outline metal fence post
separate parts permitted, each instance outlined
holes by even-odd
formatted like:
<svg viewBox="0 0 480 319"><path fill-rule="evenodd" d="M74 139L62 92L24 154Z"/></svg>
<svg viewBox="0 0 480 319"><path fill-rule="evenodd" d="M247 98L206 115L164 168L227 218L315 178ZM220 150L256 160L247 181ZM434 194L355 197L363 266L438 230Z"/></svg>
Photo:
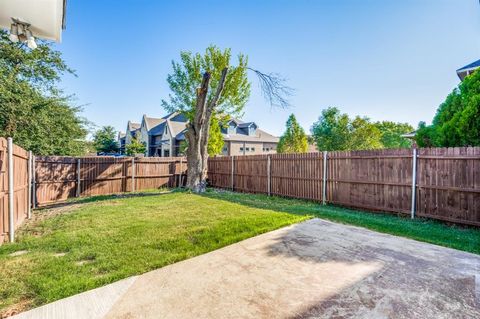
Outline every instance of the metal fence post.
<svg viewBox="0 0 480 319"><path fill-rule="evenodd" d="M134 192L135 190L135 157L132 157L132 184L131 191Z"/></svg>
<svg viewBox="0 0 480 319"><path fill-rule="evenodd" d="M32 153L33 152L29 151L28 160L28 189L27 193L28 198L27 211L27 218L29 219L31 218L32 198L32 177L33 169L32 162L33 158Z"/></svg>
<svg viewBox="0 0 480 319"><path fill-rule="evenodd" d="M81 191L81 160L79 157L77 160L77 173L76 171L77 178L76 197L80 197Z"/></svg>
<svg viewBox="0 0 480 319"><path fill-rule="evenodd" d="M37 202L37 200L36 195L37 197L36 190L36 159L35 155L33 155L32 162L32 168L33 166L32 175L32 186L31 184L32 190L32 206L35 210Z"/></svg>
<svg viewBox="0 0 480 319"><path fill-rule="evenodd" d="M15 235L14 231L14 172L13 149L13 142L11 137L7 138L8 161L8 196L9 218L9 241L14 242Z"/></svg>
<svg viewBox="0 0 480 319"><path fill-rule="evenodd" d="M411 207L411 219L415 219L416 199L416 190L417 170L417 149L415 148L413 149L412 160L412 189L411 200L412 198Z"/></svg>
<svg viewBox="0 0 480 319"><path fill-rule="evenodd" d="M325 205L326 205L326 199L327 191L326 193L327 181L327 151L324 151L323 154L323 171L322 190L322 204Z"/></svg>
<svg viewBox="0 0 480 319"><path fill-rule="evenodd" d="M268 196L271 196L271 160L270 156L267 156L267 188Z"/></svg>
<svg viewBox="0 0 480 319"><path fill-rule="evenodd" d="M231 161L231 190L234 191L234 156L232 156Z"/></svg>

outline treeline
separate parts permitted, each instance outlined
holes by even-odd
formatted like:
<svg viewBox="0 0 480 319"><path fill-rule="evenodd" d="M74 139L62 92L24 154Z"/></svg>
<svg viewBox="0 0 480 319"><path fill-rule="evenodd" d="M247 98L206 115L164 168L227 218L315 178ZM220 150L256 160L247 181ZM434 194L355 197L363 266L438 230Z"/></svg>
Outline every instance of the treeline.
<svg viewBox="0 0 480 319"><path fill-rule="evenodd" d="M57 87L62 75L75 73L62 60L60 52L52 50L48 44L44 43L39 44L37 49L31 50L22 43L12 43L8 38L8 34L4 31L0 31L0 136L12 137L16 144L39 155L81 155L87 153L90 145L86 140L88 122L80 116L81 109L73 104L71 97L67 96Z"/></svg>
<svg viewBox="0 0 480 319"><path fill-rule="evenodd" d="M439 107L433 120L431 125L421 122L417 131L416 138L417 144L422 147L444 147L467 146L480 146L480 72L476 71L467 76L453 92L448 95L445 101Z"/></svg>
<svg viewBox="0 0 480 319"><path fill-rule="evenodd" d="M412 141L402 136L404 134L410 133L414 130L412 126L406 123L399 123L387 121L372 122L369 118L357 116L352 118L335 107L330 107L322 111L321 115L317 121L311 126L311 134L309 137L298 123L294 115L290 115L286 125L286 130L280 139L277 151L281 153L305 152L309 150L309 145L314 145L318 151L351 150L360 150L390 148L408 148L412 146Z"/></svg>

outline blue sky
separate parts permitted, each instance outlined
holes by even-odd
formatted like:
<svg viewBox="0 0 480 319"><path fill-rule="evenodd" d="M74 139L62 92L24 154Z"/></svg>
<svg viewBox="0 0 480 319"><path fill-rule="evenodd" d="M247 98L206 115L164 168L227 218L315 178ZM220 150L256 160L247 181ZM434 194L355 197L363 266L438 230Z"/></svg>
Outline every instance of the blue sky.
<svg viewBox="0 0 480 319"><path fill-rule="evenodd" d="M232 48L234 53L242 52L249 56L250 65L265 72L278 72L289 80L288 84L296 90L289 110L272 109L263 99L253 76L252 96L246 108L244 120L255 121L261 128L278 135L282 133L287 116L293 112L307 131L325 107L334 106L351 115L367 116L374 120L388 120L411 123L414 127L422 120L430 122L438 106L459 82L454 70L480 58L480 6L477 0L337 0L313 1L299 0L177 1L130 0L114 1L68 0L67 27L63 34L63 43L54 46L62 52L67 63L77 71L78 77L65 76L62 85L67 92L77 94L77 104L84 105L84 116L99 126L112 125L119 130L124 130L128 119L139 121L144 113L153 117L165 114L159 103L169 94L166 77L171 70L171 59L178 59L180 50L201 51L210 44Z"/></svg>

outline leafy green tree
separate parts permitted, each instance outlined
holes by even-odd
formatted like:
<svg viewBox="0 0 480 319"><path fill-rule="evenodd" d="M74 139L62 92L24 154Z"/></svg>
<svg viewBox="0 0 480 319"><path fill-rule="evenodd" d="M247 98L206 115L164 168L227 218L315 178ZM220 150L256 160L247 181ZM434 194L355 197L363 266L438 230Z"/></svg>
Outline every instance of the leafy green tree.
<svg viewBox="0 0 480 319"><path fill-rule="evenodd" d="M96 131L94 137L94 145L97 152L114 153L118 152L119 148L116 138L116 132L113 126L105 126Z"/></svg>
<svg viewBox="0 0 480 319"><path fill-rule="evenodd" d="M349 140L350 136L350 120L347 114L342 114L338 108L334 107L330 107L323 110L321 115L318 121L314 123L311 129L312 136L315 141L318 150L321 151L348 150L350 146Z"/></svg>
<svg viewBox="0 0 480 319"><path fill-rule="evenodd" d="M62 59L60 52L52 50L48 43L40 42L37 49L31 50L21 43L12 43L8 38L8 34L4 31L0 31L0 136L12 137L15 143L39 155L82 155L87 151L86 138L88 122L80 116L81 109L75 106L71 106L72 98L64 95L58 86L62 74L74 74Z"/></svg>
<svg viewBox="0 0 480 319"><path fill-rule="evenodd" d="M277 149L277 153L302 153L307 152L308 148L308 140L304 130L298 123L294 114L291 114L288 119L286 123L286 131L281 137L278 144Z"/></svg>
<svg viewBox="0 0 480 319"><path fill-rule="evenodd" d="M361 117L357 116L350 123L350 135L346 142L346 149L351 150L363 150L378 149L383 148L381 141L381 132L369 119L365 117Z"/></svg>
<svg viewBox="0 0 480 319"><path fill-rule="evenodd" d="M421 122L417 130L416 139L418 145L422 147L433 147L480 146L480 72L477 71L466 77L460 85L451 92L443 103L439 107L431 125L427 126L424 122Z"/></svg>
<svg viewBox="0 0 480 319"><path fill-rule="evenodd" d="M186 151L188 168L187 187L196 192L204 192L206 183L207 164L209 153L208 146L211 133L210 131L212 118L228 115L240 115L249 97L251 85L247 77L247 57L241 53L237 57L237 65L233 67L230 63L232 56L230 49L222 50L215 46L209 46L204 54L187 52L180 52L180 62L172 62L173 72L167 76L167 81L172 92L169 96L169 101L162 101L163 107L169 112L178 111L186 115L189 120L187 125L186 140L188 147Z"/></svg>
<svg viewBox="0 0 480 319"><path fill-rule="evenodd" d="M214 156L222 153L223 145L224 147L224 142L223 137L221 133L221 127L219 123L219 121L216 117L212 117L210 125L208 144L207 148L209 156Z"/></svg>
<svg viewBox="0 0 480 319"><path fill-rule="evenodd" d="M386 148L403 148L411 146L411 142L400 135L411 132L413 129L410 125L403 123L398 123L386 121L373 123L367 118L358 116L352 119L346 114L342 114L338 108L331 107L322 111L318 121L313 124L311 131L312 137L315 141L319 151L349 150L362 150Z"/></svg>
<svg viewBox="0 0 480 319"><path fill-rule="evenodd" d="M125 147L125 151L126 155L130 156L134 156L137 154L144 154L146 151L146 146L144 142L141 142L137 136L136 136L132 138L131 143L127 144Z"/></svg>
<svg viewBox="0 0 480 319"><path fill-rule="evenodd" d="M412 145L412 141L408 139L401 136L404 134L410 133L415 129L407 123L397 123L390 121L382 121L380 122L376 122L375 125L381 132L381 138L380 140L384 148L392 149L395 148L410 148Z"/></svg>
<svg viewBox="0 0 480 319"><path fill-rule="evenodd" d="M210 136L210 129L212 116L220 119L229 115L240 115L250 95L250 83L247 76L247 70L254 72L258 77L262 92L271 105L288 106L288 101L286 97L292 90L284 85L284 80L273 74L266 74L249 67L247 57L241 53L237 57L237 65L233 66L229 63L232 58L230 49L222 50L215 46L209 46L203 55L189 52L180 52L180 63L172 62L173 72L166 78L172 92L169 97L169 101L162 101L163 107L169 111L179 111L187 116L189 120L185 136L188 144L187 153L187 167L189 173L187 177L187 187L195 192L203 192L206 188L206 184L208 153L208 143Z"/></svg>

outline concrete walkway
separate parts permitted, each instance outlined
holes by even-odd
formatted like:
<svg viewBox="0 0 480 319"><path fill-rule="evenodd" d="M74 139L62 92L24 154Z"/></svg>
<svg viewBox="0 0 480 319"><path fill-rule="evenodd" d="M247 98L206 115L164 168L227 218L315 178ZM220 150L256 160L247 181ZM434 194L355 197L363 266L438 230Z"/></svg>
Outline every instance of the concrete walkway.
<svg viewBox="0 0 480 319"><path fill-rule="evenodd" d="M52 303L13 317L17 319L24 318L219 318L442 318L480 318L480 256L374 232L365 229L337 224L317 219L309 221L258 236L224 248L135 277Z"/></svg>

